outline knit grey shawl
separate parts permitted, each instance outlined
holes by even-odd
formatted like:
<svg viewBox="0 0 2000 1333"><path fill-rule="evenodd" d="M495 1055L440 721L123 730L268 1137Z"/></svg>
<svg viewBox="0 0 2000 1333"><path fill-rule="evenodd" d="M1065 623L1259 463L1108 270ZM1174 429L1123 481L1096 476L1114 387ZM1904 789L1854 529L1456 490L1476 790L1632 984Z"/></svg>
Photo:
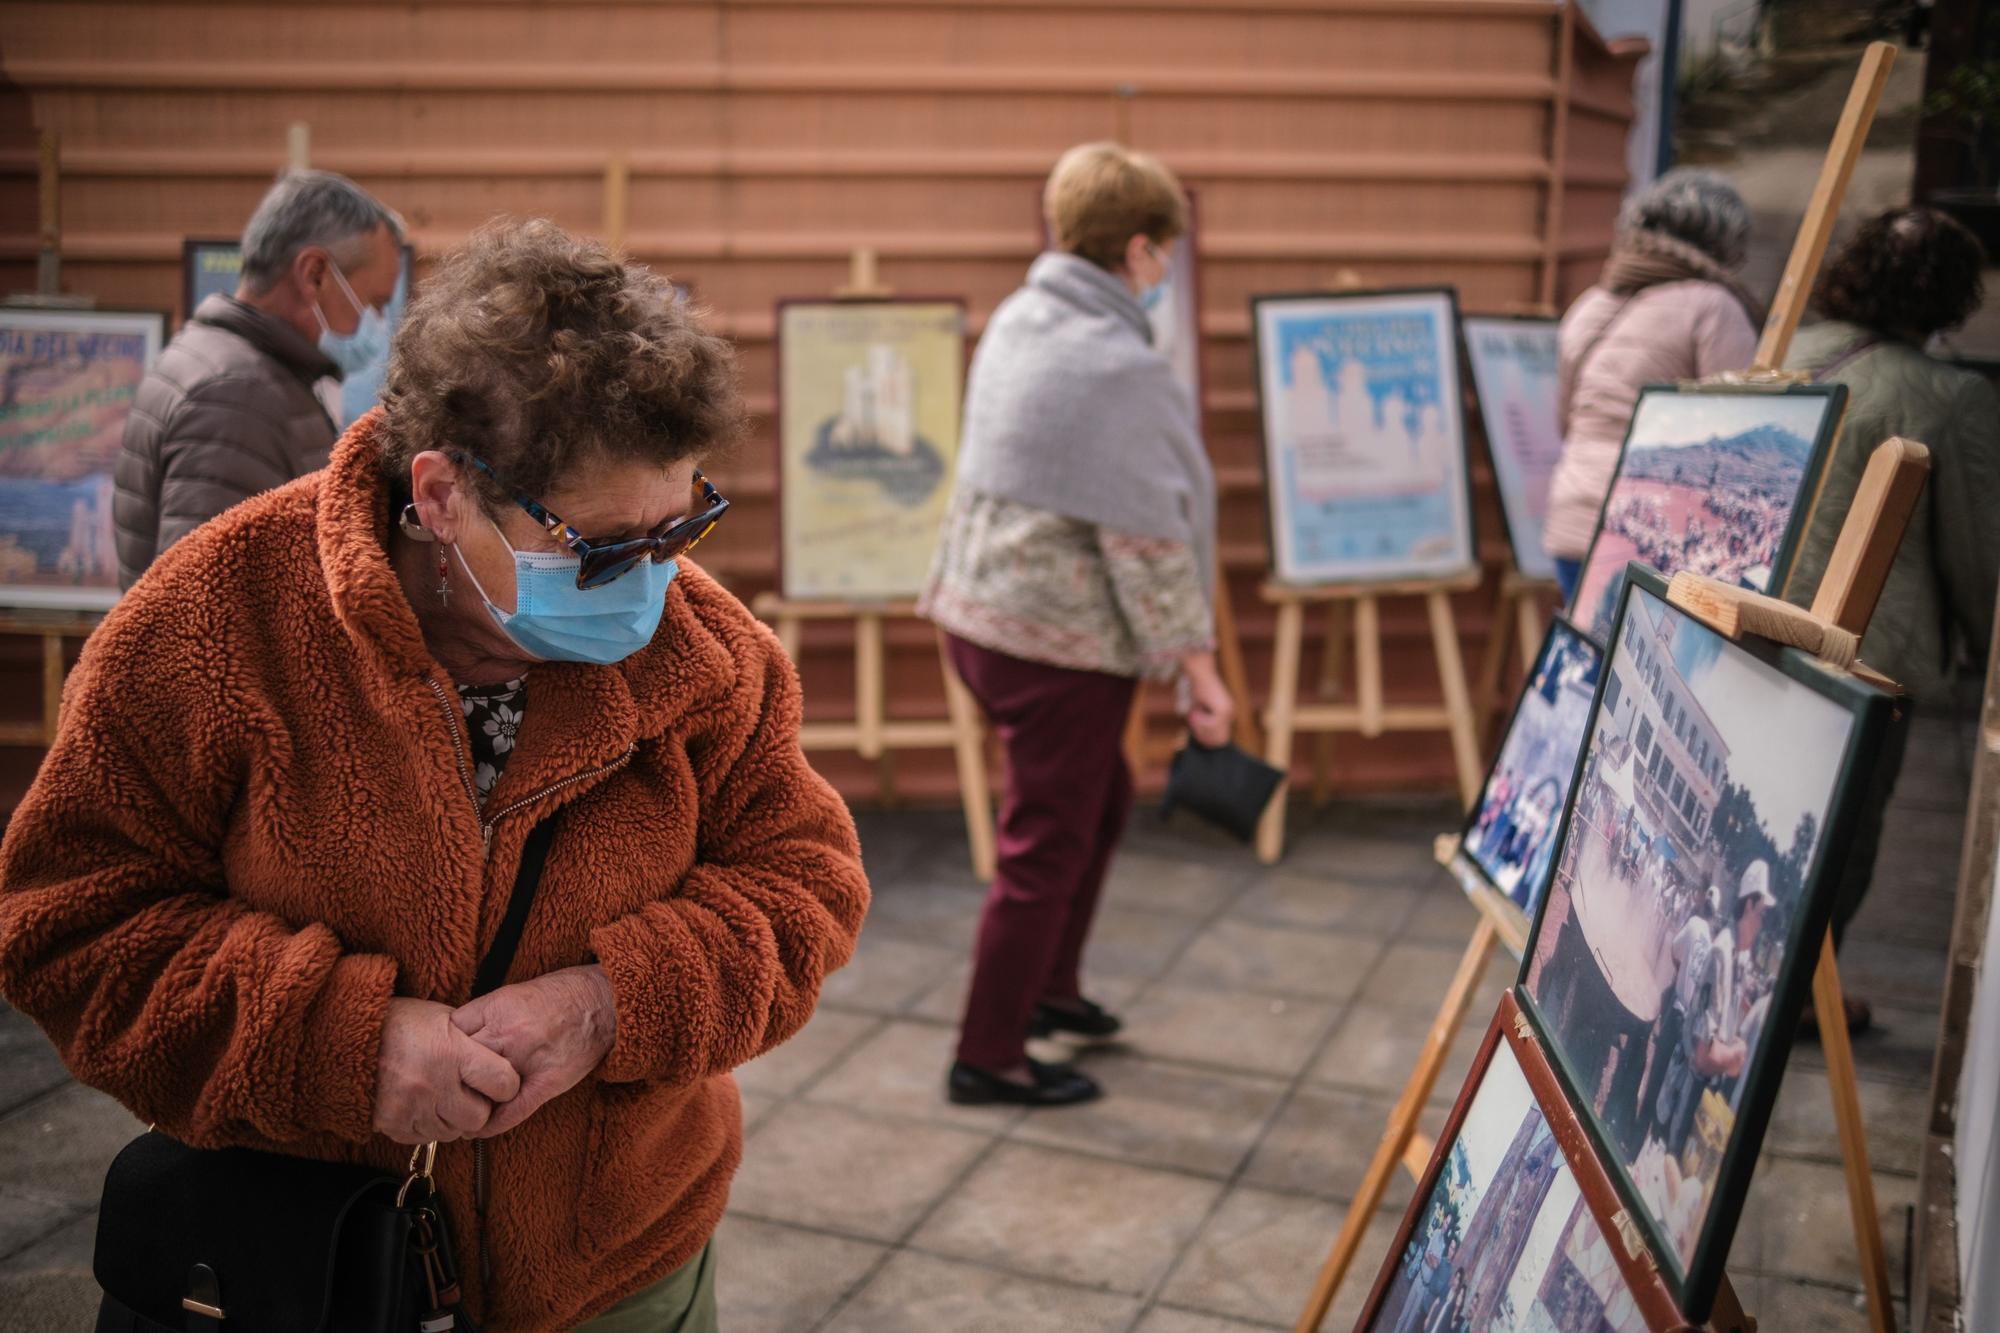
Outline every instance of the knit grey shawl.
<svg viewBox="0 0 2000 1333"><path fill-rule="evenodd" d="M1008 499L1125 533L1188 542L1193 548L1212 603L1216 500L1213 474L1195 423L1194 410L1164 355L1152 347L1149 318L1119 278L1082 258L1052 251L1036 258L1025 284L997 307L975 352L969 376L956 484L960 489Z"/></svg>

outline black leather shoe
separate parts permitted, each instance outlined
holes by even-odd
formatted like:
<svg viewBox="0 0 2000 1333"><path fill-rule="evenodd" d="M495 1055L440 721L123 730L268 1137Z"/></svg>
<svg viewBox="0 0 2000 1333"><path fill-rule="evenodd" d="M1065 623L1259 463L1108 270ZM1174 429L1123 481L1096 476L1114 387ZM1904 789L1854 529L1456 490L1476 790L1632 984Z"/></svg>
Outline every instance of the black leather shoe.
<svg viewBox="0 0 2000 1333"><path fill-rule="evenodd" d="M1107 1039L1117 1035L1122 1029L1122 1021L1092 1001L1078 1000L1079 1009L1037 1003L1030 1020L1029 1036L1040 1038L1050 1037L1057 1032L1065 1032L1093 1039Z"/></svg>
<svg viewBox="0 0 2000 1333"><path fill-rule="evenodd" d="M1067 1064L1046 1064L1030 1058L1026 1061L1034 1080L1032 1084L1018 1083L956 1061L948 1077L948 1098L953 1104L966 1105L1006 1104L1033 1107L1065 1106L1089 1101L1101 1096L1102 1089L1096 1081Z"/></svg>

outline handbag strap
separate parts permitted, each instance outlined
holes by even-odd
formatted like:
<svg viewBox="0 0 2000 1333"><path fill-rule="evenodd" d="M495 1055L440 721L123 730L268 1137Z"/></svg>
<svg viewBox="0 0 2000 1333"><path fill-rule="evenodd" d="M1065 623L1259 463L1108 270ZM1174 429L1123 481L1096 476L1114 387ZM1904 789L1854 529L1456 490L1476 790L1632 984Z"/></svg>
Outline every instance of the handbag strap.
<svg viewBox="0 0 2000 1333"><path fill-rule="evenodd" d="M535 825L525 841L509 903L491 947L478 966L472 991L473 998L488 993L503 984L519 944L554 835L556 817L552 814Z"/></svg>

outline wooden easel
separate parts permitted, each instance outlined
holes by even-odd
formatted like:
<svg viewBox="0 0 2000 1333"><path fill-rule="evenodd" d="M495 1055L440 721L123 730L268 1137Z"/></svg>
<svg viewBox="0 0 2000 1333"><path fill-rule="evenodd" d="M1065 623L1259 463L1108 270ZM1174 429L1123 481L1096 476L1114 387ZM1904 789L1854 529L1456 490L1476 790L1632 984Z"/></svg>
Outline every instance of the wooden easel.
<svg viewBox="0 0 2000 1333"><path fill-rule="evenodd" d="M622 151L614 151L607 155L603 182L602 227L604 244L616 254L624 249L627 232L630 169L628 155Z"/></svg>
<svg viewBox="0 0 2000 1333"><path fill-rule="evenodd" d="M771 622L788 656L797 664L808 621L849 621L853 628L856 720L852 723L807 722L800 729L801 748L851 750L876 763L884 800L894 800L894 754L896 750L950 748L954 754L974 874L984 881L995 875L995 835L983 729L977 705L938 645L948 713L945 719L898 719L887 716L885 620L917 617L913 600L846 602L789 600L768 592L754 599L755 614ZM860 247L851 254L849 282L836 289L836 298L847 300L880 299L894 293L878 281L875 250Z"/></svg>
<svg viewBox="0 0 2000 1333"><path fill-rule="evenodd" d="M1462 1022L1474 989L1500 940L1519 956L1518 924L1505 919L1490 895L1473 894L1481 916L1435 1018L1405 1090L1395 1107L1296 1329L1306 1333L1319 1329L1399 1162L1419 1177L1433 1147L1415 1128ZM1840 118L1761 339L1753 374L1771 374L1788 352L1895 56L1895 47L1878 41L1867 48ZM1832 598L1846 614L1827 617L1845 626L1858 609L1864 627L1922 486L1923 463L1913 485L1905 458L1891 447L1887 441L1871 461L1819 589L1819 598ZM1847 1034L1837 1017L1821 1025L1871 1318L1876 1333L1889 1333L1893 1314ZM1815 1011L1834 1017L1843 1013L1829 935L1814 979ZM1877 541L1887 544L1872 588L1862 579L1865 552L1875 552ZM1711 1326L1735 1301L1725 1282ZM1456 838L1439 839L1439 859L1448 863L1456 849ZM1865 593L1865 610L1851 603Z"/></svg>
<svg viewBox="0 0 2000 1333"><path fill-rule="evenodd" d="M1541 608L1558 590L1553 580L1531 577L1510 566L1500 574L1489 632L1474 693L1477 736L1483 751L1497 711L1505 704L1502 685L1512 653L1518 649L1525 669L1531 669L1545 630Z"/></svg>

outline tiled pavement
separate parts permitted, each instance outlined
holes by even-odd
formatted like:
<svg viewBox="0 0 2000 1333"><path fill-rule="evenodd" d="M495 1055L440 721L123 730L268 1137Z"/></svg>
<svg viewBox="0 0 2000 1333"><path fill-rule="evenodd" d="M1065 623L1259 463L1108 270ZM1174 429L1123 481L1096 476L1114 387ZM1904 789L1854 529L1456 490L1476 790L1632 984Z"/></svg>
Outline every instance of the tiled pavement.
<svg viewBox="0 0 2000 1333"><path fill-rule="evenodd" d="M723 1324L728 1333L1043 1333L1207 1333L1291 1326L1474 922L1466 902L1429 861L1430 838L1453 821L1445 805L1352 803L1294 823L1300 832L1283 867L1265 872L1242 849L1140 816L1109 890L1087 972L1093 994L1125 1014L1130 1041L1083 1058L1109 1091L1102 1103L1057 1113L951 1108L940 1095L980 899L951 819L933 812L867 814L862 828L877 899L853 965L830 981L818 1015L796 1039L740 1073L750 1140L719 1242ZM1902 878L1874 893L1844 960L1852 991L1874 998L1882 1028L1858 1043L1885 1233L1898 1292L1950 915L1964 779L1952 747L1912 743L1910 774L1884 859ZM136 1126L108 1100L68 1082L32 1029L9 1013L0 1034L0 1329L87 1329L92 1206L104 1163ZM1746 1305L1771 1330L1865 1328L1825 1080L1810 1044L1796 1051L1730 1265ZM1400 1177L1326 1326L1349 1328L1410 1191ZM1477 1040L1463 1035L1427 1118L1435 1133ZM1512 966L1495 964L1477 1001L1481 1028Z"/></svg>

